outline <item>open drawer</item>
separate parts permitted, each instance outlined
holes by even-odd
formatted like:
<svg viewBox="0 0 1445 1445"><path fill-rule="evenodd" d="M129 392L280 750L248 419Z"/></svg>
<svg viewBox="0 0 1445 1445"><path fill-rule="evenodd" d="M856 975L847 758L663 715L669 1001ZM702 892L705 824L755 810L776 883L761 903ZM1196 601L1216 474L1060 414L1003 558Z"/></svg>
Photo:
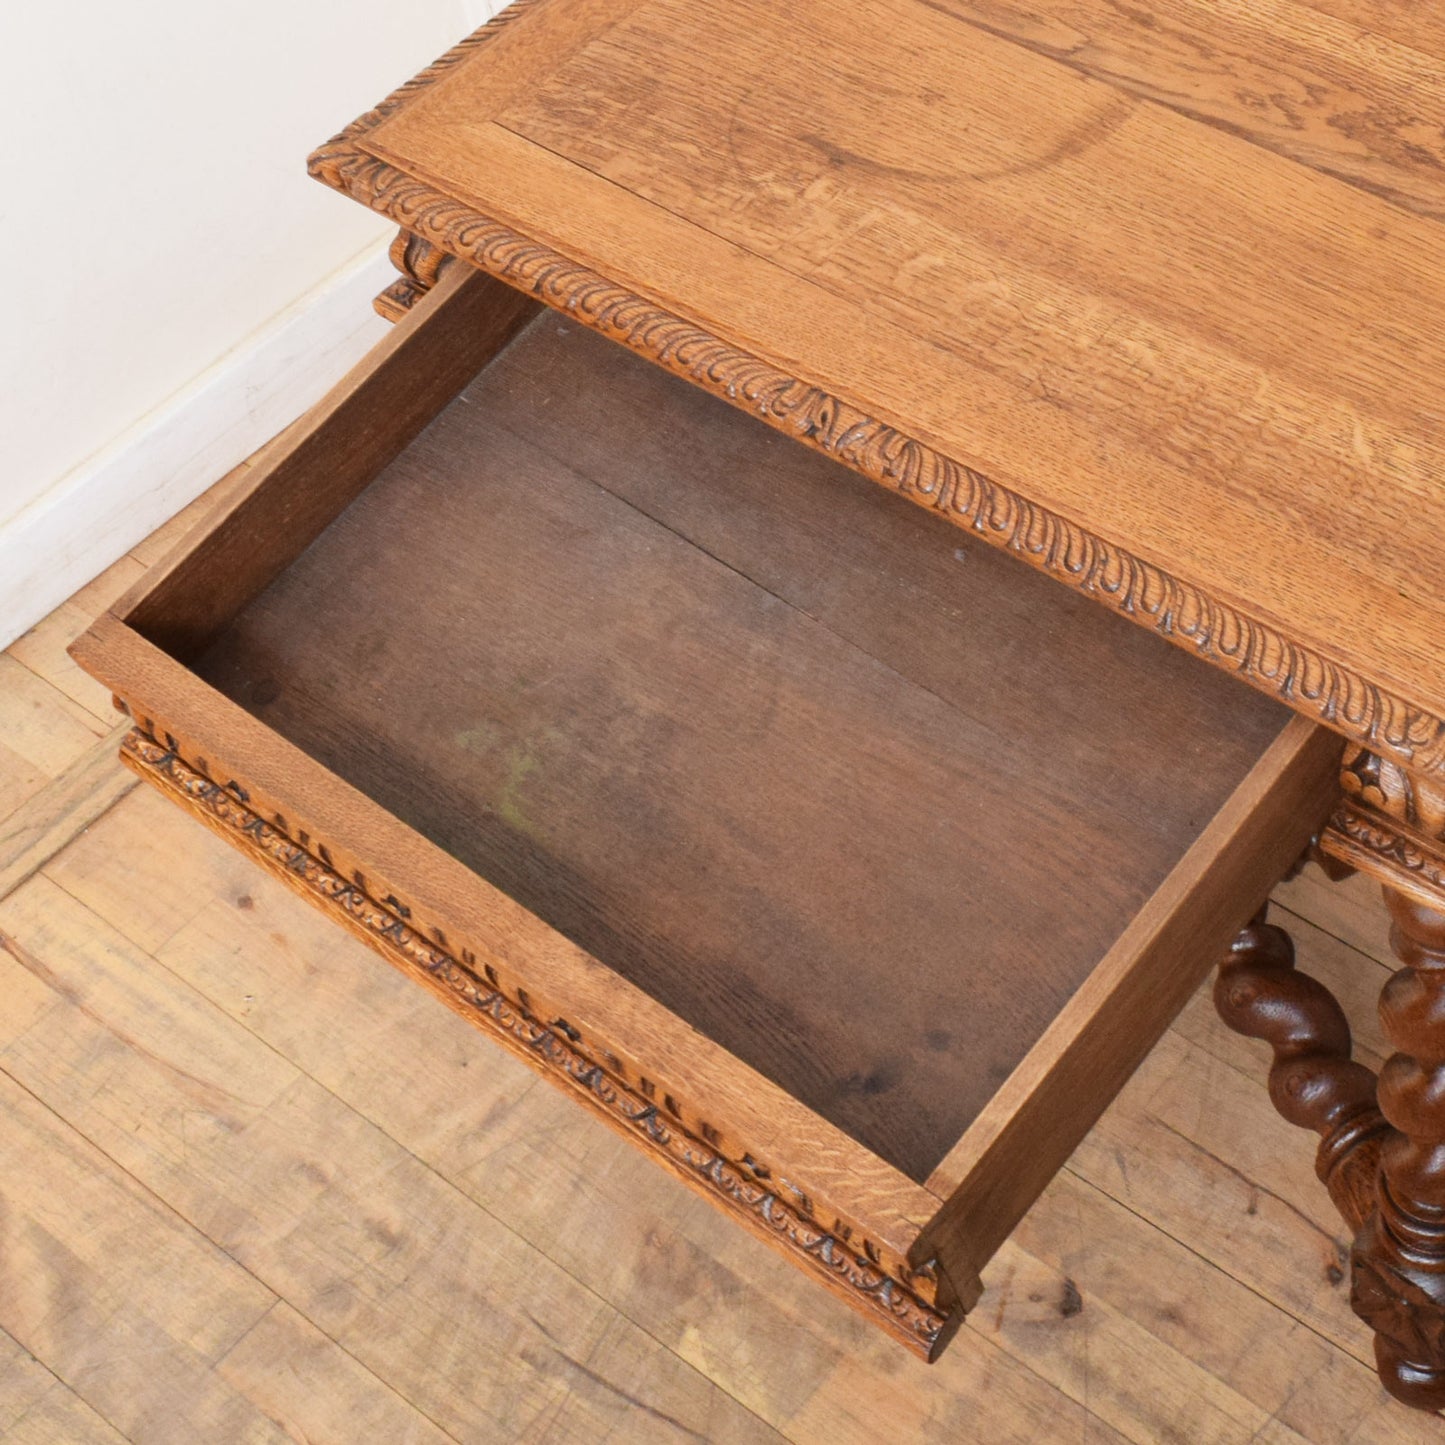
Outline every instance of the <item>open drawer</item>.
<svg viewBox="0 0 1445 1445"><path fill-rule="evenodd" d="M74 646L137 722L125 756L144 775L670 1169L921 1354L935 1356L979 1291L979 1271L1319 825L1334 796L1339 740L900 498L484 275L456 265L348 380L271 447L220 516Z"/></svg>

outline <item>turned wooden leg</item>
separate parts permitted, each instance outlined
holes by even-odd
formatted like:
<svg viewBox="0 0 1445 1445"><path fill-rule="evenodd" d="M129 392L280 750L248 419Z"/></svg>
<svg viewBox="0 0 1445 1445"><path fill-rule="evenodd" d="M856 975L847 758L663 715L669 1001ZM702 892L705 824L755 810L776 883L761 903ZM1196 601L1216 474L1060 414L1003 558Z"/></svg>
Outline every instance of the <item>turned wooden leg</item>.
<svg viewBox="0 0 1445 1445"><path fill-rule="evenodd" d="M1294 944L1285 930L1266 921L1264 909L1238 935L1219 970L1214 991L1216 1009L1227 1026L1236 1032L1268 1042L1275 1054L1269 1077L1270 1097L1277 1111L1290 1122L1320 1134L1316 1170L1353 1233L1374 1212L1378 1150L1388 1128L1376 1103L1376 1077L1369 1068L1351 1059L1352 1041L1348 1022L1337 1000L1321 983L1295 970Z"/></svg>
<svg viewBox="0 0 1445 1445"><path fill-rule="evenodd" d="M420 298L435 285L443 265L453 258L419 236L402 229L392 243L389 254L393 264L402 275L374 299L374 308L383 318L393 322L401 319Z"/></svg>
<svg viewBox="0 0 1445 1445"><path fill-rule="evenodd" d="M1382 1147L1378 1210L1358 1238L1353 1256L1353 1306L1376 1333L1376 1356L1382 1380L1393 1395L1409 1404L1433 1410L1445 1407L1445 913L1386 886L1385 901L1393 920L1392 945L1405 967L1393 976L1382 993L1380 1009L1386 1033L1397 1051L1386 1063L1379 1078L1379 1104L1394 1130Z"/></svg>

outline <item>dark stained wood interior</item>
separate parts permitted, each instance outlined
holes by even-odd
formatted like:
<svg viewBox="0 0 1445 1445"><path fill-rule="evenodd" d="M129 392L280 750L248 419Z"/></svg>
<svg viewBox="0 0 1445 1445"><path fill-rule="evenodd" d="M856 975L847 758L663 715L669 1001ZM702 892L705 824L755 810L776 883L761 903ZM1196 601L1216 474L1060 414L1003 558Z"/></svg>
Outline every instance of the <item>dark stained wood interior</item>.
<svg viewBox="0 0 1445 1445"><path fill-rule="evenodd" d="M226 694L915 1180L923 1181L1283 725L1285 710L881 489L590 333L546 312L471 384L282 575L222 629L194 666Z"/></svg>

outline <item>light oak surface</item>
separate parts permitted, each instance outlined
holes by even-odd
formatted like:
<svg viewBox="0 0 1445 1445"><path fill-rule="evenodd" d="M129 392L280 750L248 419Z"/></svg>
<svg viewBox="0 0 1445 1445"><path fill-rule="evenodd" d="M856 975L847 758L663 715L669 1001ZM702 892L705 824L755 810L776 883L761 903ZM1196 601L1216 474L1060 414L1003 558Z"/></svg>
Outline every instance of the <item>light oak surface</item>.
<svg viewBox="0 0 1445 1445"><path fill-rule="evenodd" d="M1257 1084L1260 1050L1223 1030L1200 994L992 1263L985 1296L953 1350L933 1368L908 1357L485 1040L148 788L127 793L97 817L87 804L65 839L52 780L68 776L67 799L114 753L103 697L78 702L57 685L69 621L43 624L2 663L0 743L16 759L6 831L26 861L0 915L0 1437L28 1441L434 1440L1007 1441L1428 1441L1440 1426L1389 1403L1368 1365L1369 1336L1344 1307L1342 1230L1302 1151ZM1382 914L1368 886L1325 887L1312 871L1278 890L1308 969L1344 996L1371 1000L1391 968ZM75 627L131 582L158 544L72 607ZM1368 1005L1355 1010L1361 1057L1373 1062L1386 1047Z"/></svg>
<svg viewBox="0 0 1445 1445"><path fill-rule="evenodd" d="M672 0L525 0L514 19L312 159L316 174L457 254L581 315L707 385L728 353L728 393L820 446L1325 720L1422 767L1445 768L1444 458L1437 380L1445 364L1445 233L1439 222L1441 27L1421 6L1161 3L1132 7L1091 0L1038 10L1002 0L879 0L794 11L752 0L719 8Z"/></svg>

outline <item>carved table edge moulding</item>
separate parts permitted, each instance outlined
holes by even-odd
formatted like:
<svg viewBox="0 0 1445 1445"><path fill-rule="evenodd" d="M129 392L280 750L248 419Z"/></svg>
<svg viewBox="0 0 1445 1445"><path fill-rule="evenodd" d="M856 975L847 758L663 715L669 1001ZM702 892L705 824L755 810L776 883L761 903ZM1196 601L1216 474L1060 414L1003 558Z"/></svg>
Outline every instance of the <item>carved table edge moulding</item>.
<svg viewBox="0 0 1445 1445"><path fill-rule="evenodd" d="M138 724L122 742L122 762L272 875L277 877L566 1093L698 1192L925 1360L937 1358L980 1293L977 1285L960 1293L932 1259L916 1268L837 1221L827 1226L816 1217L821 1199L772 1176L750 1153L738 1161L724 1152L674 1115L670 1096L659 1103L646 1079L628 1079L623 1063L610 1053L606 1065L589 1055L587 1040L563 1018L547 1024L531 1012L525 991L507 988L493 963L442 946L410 907L373 880L346 877L332 862L326 844L308 837L305 846L288 835L281 819L268 819L249 806L250 793L238 780L220 784L208 776L204 759L186 760L176 737L117 698L115 704Z"/></svg>
<svg viewBox="0 0 1445 1445"><path fill-rule="evenodd" d="M460 258L686 378L691 382L982 538L1303 713L1417 773L1445 775L1445 719L1303 643L1228 598L1211 593L1049 510L872 415L868 409L800 378L475 209L366 149L368 133L510 26L550 0L514 0L510 6L313 153L307 164L311 175L394 221L403 229L391 251L402 277L377 299L380 313L394 320L433 285L446 257Z"/></svg>

